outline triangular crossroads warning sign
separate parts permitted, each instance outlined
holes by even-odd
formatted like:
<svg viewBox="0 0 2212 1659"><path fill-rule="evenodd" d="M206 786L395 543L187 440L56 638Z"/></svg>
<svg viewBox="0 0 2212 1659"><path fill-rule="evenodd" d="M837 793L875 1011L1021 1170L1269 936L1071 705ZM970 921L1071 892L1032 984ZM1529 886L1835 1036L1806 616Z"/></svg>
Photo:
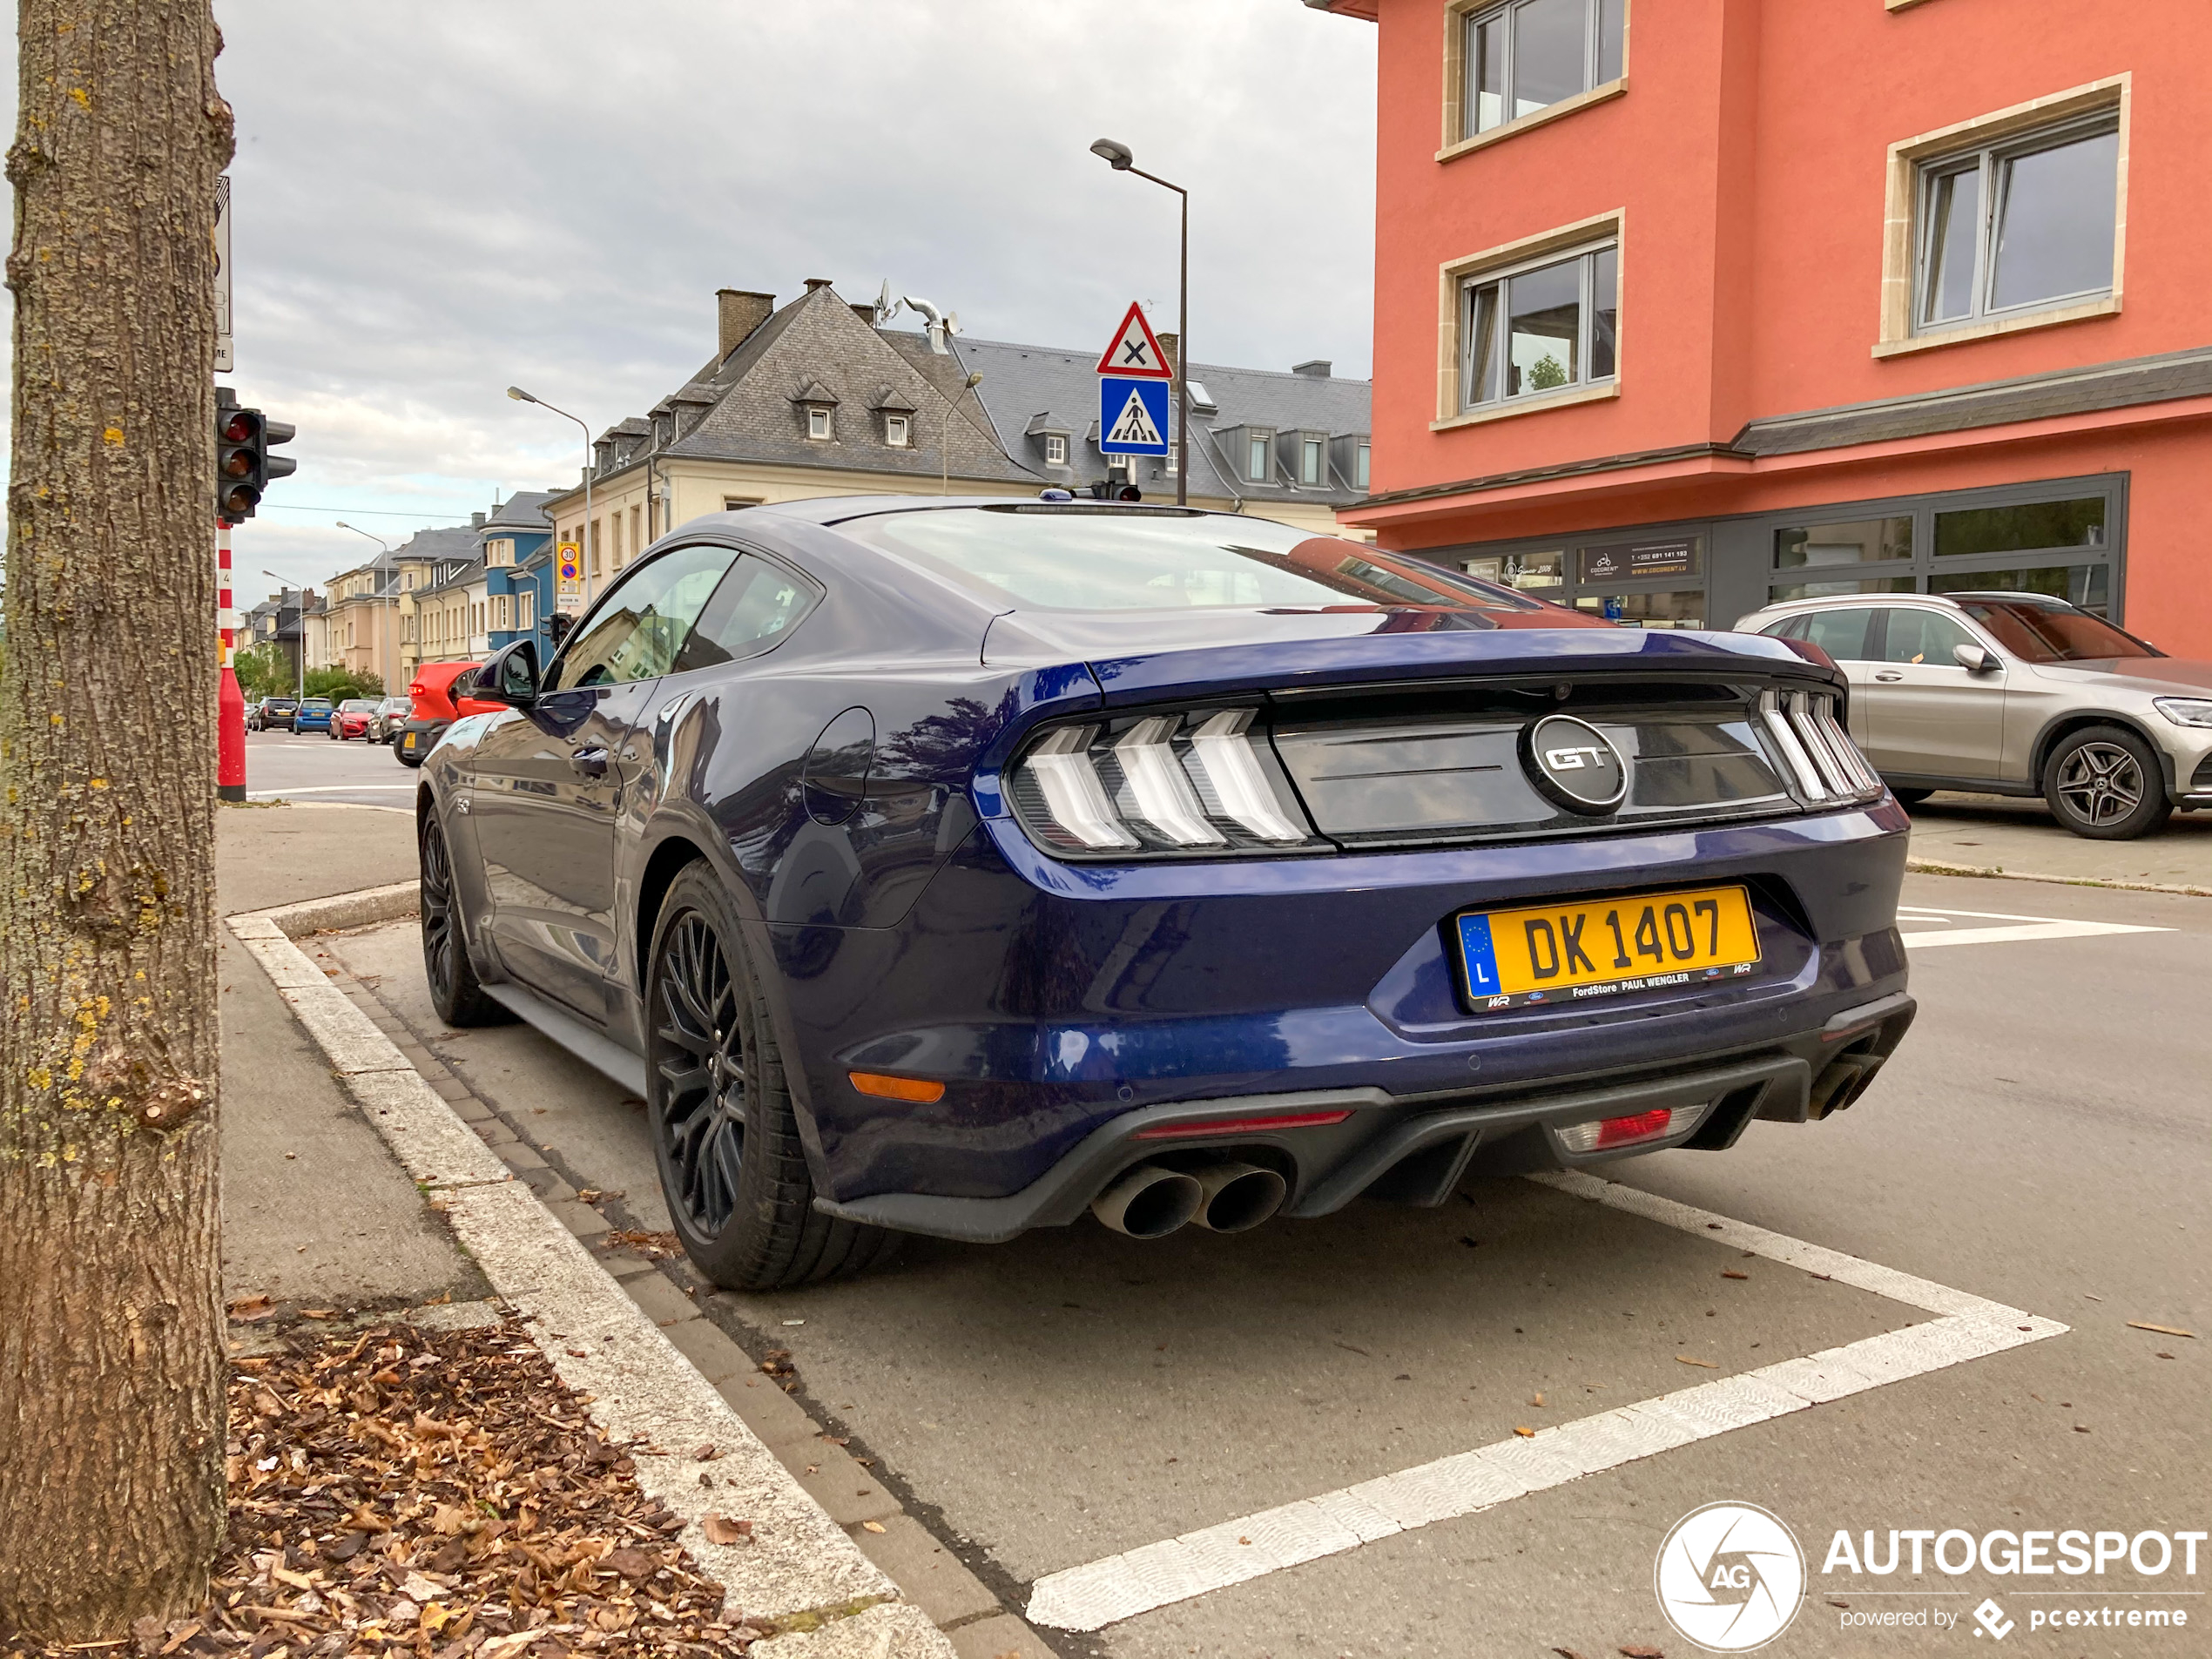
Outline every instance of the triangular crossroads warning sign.
<svg viewBox="0 0 2212 1659"><path fill-rule="evenodd" d="M1096 364L1096 373L1120 376L1170 379L1175 371L1167 364L1163 350L1143 315L1139 304L1132 302L1110 346Z"/></svg>
<svg viewBox="0 0 2212 1659"><path fill-rule="evenodd" d="M1107 435L1107 442L1116 445L1164 447L1166 441L1147 408L1140 388L1132 386L1125 405Z"/></svg>

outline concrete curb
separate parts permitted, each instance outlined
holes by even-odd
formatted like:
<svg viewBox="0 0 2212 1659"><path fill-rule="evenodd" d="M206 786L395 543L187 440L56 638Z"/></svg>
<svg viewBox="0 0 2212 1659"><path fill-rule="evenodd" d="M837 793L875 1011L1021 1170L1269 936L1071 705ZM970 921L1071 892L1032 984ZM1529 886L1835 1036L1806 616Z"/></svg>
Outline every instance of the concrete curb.
<svg viewBox="0 0 2212 1659"><path fill-rule="evenodd" d="M1975 867L1909 857L1905 863L1908 872L1950 876L2022 880L2048 884L2096 887L2188 896L2212 897L2212 888L2182 885L2148 883L2095 877L2038 873L1995 867Z"/></svg>
<svg viewBox="0 0 2212 1659"><path fill-rule="evenodd" d="M415 911L416 887L405 883L228 918L230 930L258 961L403 1167L424 1187L499 1295L532 1323L533 1339L610 1439L636 1442L641 1482L685 1520L681 1541L727 1589L730 1611L813 1634L792 1655L880 1654L897 1659L954 1659L954 1647L915 1608L889 1606L862 1624L868 1610L902 1600L897 1584L867 1556L567 1228L421 1077L390 1039L293 944L292 934L397 919ZM708 1541L702 1522L717 1513L753 1521L752 1543L732 1548ZM711 1446L711 1460L696 1460L695 1450Z"/></svg>

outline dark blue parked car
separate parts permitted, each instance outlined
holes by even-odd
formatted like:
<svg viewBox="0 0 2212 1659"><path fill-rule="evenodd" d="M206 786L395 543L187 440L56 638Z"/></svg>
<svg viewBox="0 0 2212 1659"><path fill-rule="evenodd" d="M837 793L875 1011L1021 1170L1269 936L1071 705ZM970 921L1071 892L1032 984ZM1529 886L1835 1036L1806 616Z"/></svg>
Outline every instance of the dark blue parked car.
<svg viewBox="0 0 2212 1659"><path fill-rule="evenodd" d="M1902 1036L1913 1012L1895 915L1908 822L1844 733L1844 678L1816 648L1754 636L1626 631L1414 560L1245 517L1140 505L857 497L804 502L693 521L623 573L542 670L528 641L493 658L476 692L509 705L452 725L424 765L419 807L425 963L441 1014L460 1025L517 1013L644 1096L670 1210L697 1264L731 1287L785 1285L867 1265L900 1231L989 1242L1083 1215L1136 1236L1328 1215L1359 1197L1440 1204L1468 1171L1577 1167L1667 1147L1728 1148L1754 1118L1805 1123L1850 1105Z"/></svg>
<svg viewBox="0 0 2212 1659"><path fill-rule="evenodd" d="M300 701L293 718L292 730L296 733L320 732L328 734L335 710L332 698L321 697L309 697Z"/></svg>

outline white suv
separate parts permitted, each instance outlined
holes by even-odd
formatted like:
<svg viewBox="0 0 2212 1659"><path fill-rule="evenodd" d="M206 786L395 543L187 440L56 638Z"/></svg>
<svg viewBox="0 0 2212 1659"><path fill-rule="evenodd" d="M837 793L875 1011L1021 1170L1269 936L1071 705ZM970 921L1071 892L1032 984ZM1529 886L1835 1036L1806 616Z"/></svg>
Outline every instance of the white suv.
<svg viewBox="0 0 2212 1659"><path fill-rule="evenodd" d="M2212 664L2167 658L2145 642L2064 601L2026 592L1830 597L1773 604L1739 619L1736 630L1802 640L1822 647L1851 680L1850 731L1898 798L1909 806L1938 788L2043 798L2060 823L2078 835L2099 839L2132 839L2162 826L2173 810L2212 806Z"/></svg>

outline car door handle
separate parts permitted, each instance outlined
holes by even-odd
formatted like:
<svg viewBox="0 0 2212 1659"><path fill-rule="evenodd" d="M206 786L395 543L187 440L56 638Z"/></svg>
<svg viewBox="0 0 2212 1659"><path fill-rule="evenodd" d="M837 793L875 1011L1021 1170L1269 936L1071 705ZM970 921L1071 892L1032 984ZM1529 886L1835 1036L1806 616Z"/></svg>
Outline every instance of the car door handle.
<svg viewBox="0 0 2212 1659"><path fill-rule="evenodd" d="M1878 683L1896 683L1903 680L1904 677L1901 673L1894 671L1876 672L1873 678Z"/></svg>
<svg viewBox="0 0 2212 1659"><path fill-rule="evenodd" d="M606 776L610 758L604 747L590 747L574 751L572 757L572 764L577 771L588 777L601 778Z"/></svg>

